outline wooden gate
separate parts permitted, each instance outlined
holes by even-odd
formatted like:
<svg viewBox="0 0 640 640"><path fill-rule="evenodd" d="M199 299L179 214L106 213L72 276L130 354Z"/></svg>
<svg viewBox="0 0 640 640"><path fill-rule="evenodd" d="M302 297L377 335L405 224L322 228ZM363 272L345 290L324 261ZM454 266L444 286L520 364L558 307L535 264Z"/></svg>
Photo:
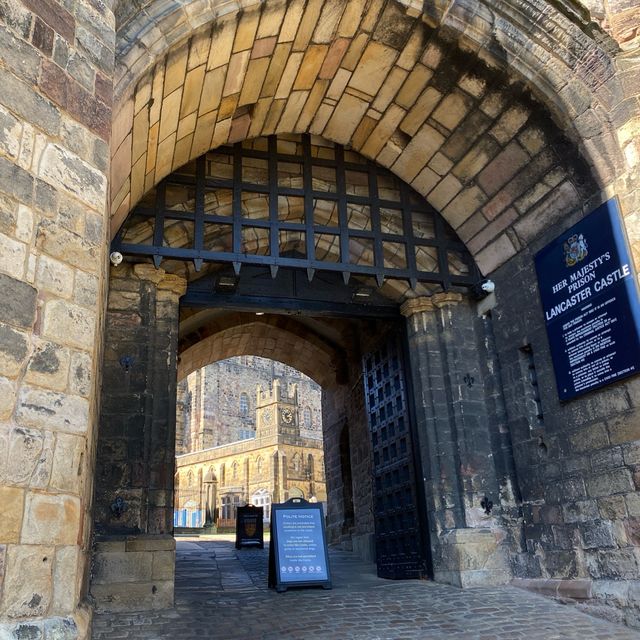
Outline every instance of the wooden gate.
<svg viewBox="0 0 640 640"><path fill-rule="evenodd" d="M366 400L373 455L374 510L378 575L383 578L400 579L421 578L427 574L427 556L425 523L419 508L418 481L414 456L401 336L395 335L388 338L385 344L365 356L363 360Z"/></svg>

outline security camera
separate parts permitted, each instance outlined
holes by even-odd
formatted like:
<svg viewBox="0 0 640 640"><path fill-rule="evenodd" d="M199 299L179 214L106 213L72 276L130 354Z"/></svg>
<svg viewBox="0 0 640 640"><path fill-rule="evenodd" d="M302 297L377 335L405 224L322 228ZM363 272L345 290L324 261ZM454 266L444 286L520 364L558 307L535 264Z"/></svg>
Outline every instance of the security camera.
<svg viewBox="0 0 640 640"><path fill-rule="evenodd" d="M112 265L116 267L120 264L121 264L123 260L123 256L120 252L116 251L110 253L109 259L112 264Z"/></svg>
<svg viewBox="0 0 640 640"><path fill-rule="evenodd" d="M485 298L491 294L495 291L495 284L492 280L488 279L484 279L480 281L475 283L471 288L471 293L477 300L481 300Z"/></svg>
<svg viewBox="0 0 640 640"><path fill-rule="evenodd" d="M481 290L487 294L492 294L495 290L495 284L492 280L488 279L484 281L483 281L481 285Z"/></svg>

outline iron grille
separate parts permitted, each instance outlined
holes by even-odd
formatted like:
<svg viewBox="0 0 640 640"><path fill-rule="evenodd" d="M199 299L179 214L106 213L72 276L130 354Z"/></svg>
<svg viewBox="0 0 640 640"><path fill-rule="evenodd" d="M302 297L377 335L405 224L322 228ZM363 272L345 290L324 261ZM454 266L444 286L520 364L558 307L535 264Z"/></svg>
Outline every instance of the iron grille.
<svg viewBox="0 0 640 640"><path fill-rule="evenodd" d="M316 270L340 272L346 284L352 274L374 278L380 287L386 278L406 280L413 289L420 282L435 284L447 290L454 286L469 287L478 281L479 273L471 256L450 226L416 191L383 168L340 145L305 135L261 138L212 150L168 176L134 208L112 243L112 249L125 255L151 258L157 267L167 259L193 262L197 272L204 262L232 264L237 275L244 264L269 267L274 278L279 267L305 268L311 281Z"/></svg>

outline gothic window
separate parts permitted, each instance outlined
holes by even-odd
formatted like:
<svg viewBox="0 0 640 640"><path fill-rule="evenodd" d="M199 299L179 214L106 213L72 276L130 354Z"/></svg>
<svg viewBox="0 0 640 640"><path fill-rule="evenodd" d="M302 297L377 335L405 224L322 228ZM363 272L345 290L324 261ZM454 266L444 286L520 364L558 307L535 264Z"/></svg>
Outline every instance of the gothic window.
<svg viewBox="0 0 640 640"><path fill-rule="evenodd" d="M240 395L240 413L242 417L248 416L249 412L249 403L248 396L245 392Z"/></svg>
<svg viewBox="0 0 640 640"><path fill-rule="evenodd" d="M232 516L232 506L231 497L227 496L222 498L222 519L230 519Z"/></svg>
<svg viewBox="0 0 640 640"><path fill-rule="evenodd" d="M310 429L312 425L312 417L311 410L309 407L305 407L303 415L303 419L305 428Z"/></svg>
<svg viewBox="0 0 640 640"><path fill-rule="evenodd" d="M263 473L263 461L262 457L259 457L257 460L256 464L257 474L260 475Z"/></svg>
<svg viewBox="0 0 640 640"><path fill-rule="evenodd" d="M237 480L238 478L238 466L237 462L234 462L232 466L232 478L233 480Z"/></svg>
<svg viewBox="0 0 640 640"><path fill-rule="evenodd" d="M270 519L270 515L271 497L267 489L262 488L255 492L252 497L252 504L255 506L263 506L263 520L267 521Z"/></svg>
<svg viewBox="0 0 640 640"><path fill-rule="evenodd" d="M187 486L191 487L194 483L194 477L192 471L189 471L187 475Z"/></svg>
<svg viewBox="0 0 640 640"><path fill-rule="evenodd" d="M301 462L300 457L297 452L293 457L291 462L293 470L297 472L299 472L301 468Z"/></svg>

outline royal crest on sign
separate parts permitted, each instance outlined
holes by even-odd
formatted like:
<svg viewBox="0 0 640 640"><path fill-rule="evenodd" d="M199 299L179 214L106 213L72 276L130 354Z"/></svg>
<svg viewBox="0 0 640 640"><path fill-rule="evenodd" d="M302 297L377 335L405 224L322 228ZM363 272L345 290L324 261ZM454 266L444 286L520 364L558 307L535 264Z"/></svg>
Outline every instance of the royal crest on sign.
<svg viewBox="0 0 640 640"><path fill-rule="evenodd" d="M576 234L569 237L565 242L563 246L564 250L565 263L567 267L571 267L582 261L588 254L588 249L586 240L583 234Z"/></svg>

